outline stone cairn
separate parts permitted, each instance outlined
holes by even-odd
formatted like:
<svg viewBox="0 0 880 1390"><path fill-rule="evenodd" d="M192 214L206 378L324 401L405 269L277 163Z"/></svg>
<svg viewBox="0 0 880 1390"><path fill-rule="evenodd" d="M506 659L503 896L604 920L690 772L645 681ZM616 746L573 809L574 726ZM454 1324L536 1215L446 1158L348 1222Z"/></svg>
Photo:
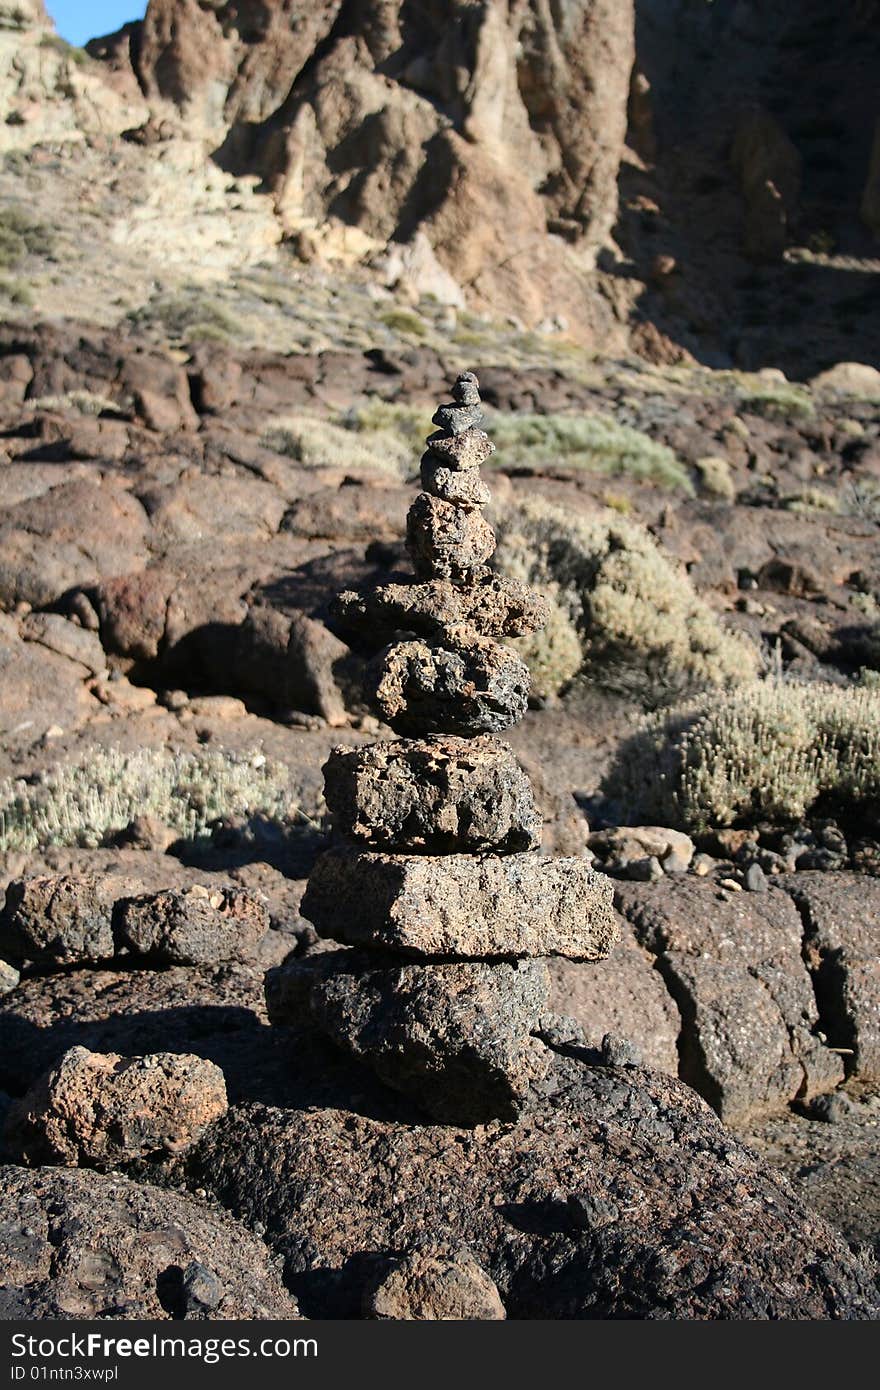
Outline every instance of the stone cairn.
<svg viewBox="0 0 880 1390"><path fill-rule="evenodd" d="M537 1036L547 1015L550 985L547 956L596 961L607 955L616 937L609 882L580 857L550 858L539 854L542 825L528 778L498 734L521 719L527 706L530 673L518 654L497 639L540 630L547 618L547 602L524 584L487 569L496 538L482 511L491 498L479 469L495 448L483 429L478 380L468 371L455 381L452 403L439 406L421 463L422 488L408 513L407 544L416 579L337 597L337 613L349 622L392 637L371 671L375 708L400 739L333 751L324 767L325 795L338 840L313 867L301 909L320 935L356 948L322 951L268 973L267 995L271 1020L315 1029L367 1065L384 1084L414 1097L436 1121L462 1125L517 1118L532 1084L546 1076L552 1054Z"/></svg>

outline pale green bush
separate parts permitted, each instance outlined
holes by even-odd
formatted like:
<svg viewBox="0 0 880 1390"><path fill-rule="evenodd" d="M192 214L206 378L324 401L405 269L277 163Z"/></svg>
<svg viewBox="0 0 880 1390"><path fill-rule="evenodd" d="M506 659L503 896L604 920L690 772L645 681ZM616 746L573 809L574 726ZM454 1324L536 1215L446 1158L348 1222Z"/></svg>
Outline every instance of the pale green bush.
<svg viewBox="0 0 880 1390"><path fill-rule="evenodd" d="M548 622L542 630L519 638L509 639L509 645L516 649L530 668L532 694L542 698L557 694L572 681L582 666L583 656L579 634L570 616L561 604L554 602L551 606Z"/></svg>
<svg viewBox="0 0 880 1390"><path fill-rule="evenodd" d="M520 465L575 467L598 473L644 480L692 494L693 486L687 470L671 449L637 430L600 415L503 413L493 412L487 426L499 451L490 462L505 467Z"/></svg>
<svg viewBox="0 0 880 1390"><path fill-rule="evenodd" d="M412 449L398 434L383 429L362 433L321 418L305 415L292 415L272 420L260 438L263 445L289 457L306 467L338 467L354 470L372 470L391 474L397 478L407 477L415 468Z"/></svg>
<svg viewBox="0 0 880 1390"><path fill-rule="evenodd" d="M603 788L631 823L648 822L698 831L711 827L767 821L785 823L799 821L814 807L865 815L876 823L880 814L880 692L876 689L794 684L778 680L751 683L733 691L704 695L681 708L649 717L621 750Z"/></svg>
<svg viewBox="0 0 880 1390"><path fill-rule="evenodd" d="M111 749L94 751L81 762L64 765L42 775L37 783L8 780L0 782L0 852L24 852L55 845L94 847L141 815L154 817L185 838L195 838L218 818L261 816L284 819L296 814L291 802L287 769L257 753L243 755L214 751L190 752L144 749L129 753Z"/></svg>
<svg viewBox="0 0 880 1390"><path fill-rule="evenodd" d="M645 529L610 510L590 516L578 516L537 498L502 514L495 522L500 544L494 561L500 570L551 594L580 638L583 673L606 688L635 697L652 708L706 687L732 684L756 676L760 655L749 641L724 629L716 615L695 592L686 574L664 555Z"/></svg>

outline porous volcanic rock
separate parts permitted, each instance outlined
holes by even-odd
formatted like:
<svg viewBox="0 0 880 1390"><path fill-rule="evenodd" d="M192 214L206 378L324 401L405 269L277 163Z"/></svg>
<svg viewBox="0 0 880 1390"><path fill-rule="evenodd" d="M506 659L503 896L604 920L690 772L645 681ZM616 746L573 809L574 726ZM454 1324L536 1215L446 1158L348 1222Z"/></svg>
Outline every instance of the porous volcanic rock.
<svg viewBox="0 0 880 1390"><path fill-rule="evenodd" d="M270 924L267 904L246 890L195 885L185 890L173 890L126 899L117 907L116 922L119 941L135 955L158 963L171 964L204 965L220 962L252 959Z"/></svg>
<svg viewBox="0 0 880 1390"><path fill-rule="evenodd" d="M802 956L802 923L791 899L776 887L765 893L725 893L711 880L681 874L652 884L616 883L614 901L632 925L637 941L652 954L682 1017L679 1075L704 1096L726 1122L781 1108L791 1100L833 1089L843 1077L842 1060L822 1043L814 993Z"/></svg>
<svg viewBox="0 0 880 1390"><path fill-rule="evenodd" d="M426 1237L400 1257L388 1261L374 1288L365 1292L363 1310L365 1317L382 1320L501 1320L507 1316L496 1286L464 1245L444 1244Z"/></svg>
<svg viewBox="0 0 880 1390"><path fill-rule="evenodd" d="M455 471L435 460L429 455L422 462L420 471L421 483L425 492L448 503L477 507L486 506L491 500L490 490L480 477L476 470Z"/></svg>
<svg viewBox="0 0 880 1390"><path fill-rule="evenodd" d="M368 632L406 630L430 635L463 625L469 626L485 637L522 636L545 626L549 610L548 600L521 581L482 568L472 574L466 587L461 588L446 580L437 579L424 583L390 583L364 593L344 591L333 602L334 611L346 625Z"/></svg>
<svg viewBox="0 0 880 1390"><path fill-rule="evenodd" d="M418 957L453 956L469 958L565 956L581 960L602 959L618 936L610 880L594 872L582 858L543 858L531 852L483 858L460 853L441 857L396 855L331 848L317 860L300 907L321 935L353 944L370 944Z"/></svg>
<svg viewBox="0 0 880 1390"><path fill-rule="evenodd" d="M388 648L379 660L374 700L381 717L398 733L420 735L437 732L467 735L502 732L523 717L527 707L530 678L528 668L516 652L467 628L454 628L447 632L442 645L419 640L400 642Z"/></svg>
<svg viewBox="0 0 880 1390"><path fill-rule="evenodd" d="M112 918L114 901L119 891L119 881L72 874L59 876L39 875L13 881L8 885L5 905L0 917L0 953L15 962L27 961L47 965L70 965L109 959L114 953Z"/></svg>
<svg viewBox="0 0 880 1390"><path fill-rule="evenodd" d="M410 507L407 518L407 547L416 574L420 579L449 578L460 583L466 582L471 572L483 566L495 550L495 533L478 508L453 503L422 491Z"/></svg>
<svg viewBox="0 0 880 1390"><path fill-rule="evenodd" d="M181 1152L192 1145L228 1108L223 1072L215 1064L193 1055L166 1052L137 1057L93 1053L80 1046L66 1051L56 1066L10 1107L2 1135L9 1157L30 1166L45 1164L106 1167L160 1151Z"/></svg>
<svg viewBox="0 0 880 1390"><path fill-rule="evenodd" d="M827 872L803 872L783 878L782 885L790 893L801 914L805 937L805 958L812 977L824 1027L833 1045L853 1050L847 1069L864 1080L880 1080L880 959L878 955L878 928L880 924L880 880L864 875Z"/></svg>
<svg viewBox="0 0 880 1390"><path fill-rule="evenodd" d="M465 472L475 470L495 452L495 445L484 430L472 428L463 433L450 433L440 430L428 438L426 451L422 458L422 465L429 461L454 471Z"/></svg>
<svg viewBox="0 0 880 1390"><path fill-rule="evenodd" d="M326 801L336 829L355 842L397 852L439 854L456 851L505 853L532 849L540 845L542 822L534 802L530 782L507 745L488 735L470 741L453 737L378 743L362 747L334 749L324 768Z"/></svg>
<svg viewBox="0 0 880 1390"><path fill-rule="evenodd" d="M162 1319L192 1317L203 1319L297 1319L297 1307L280 1282L265 1245L234 1219L199 1200L113 1175L56 1168L32 1170L8 1166L0 1168L0 1266L3 1270L0 1319ZM217 1283L212 1308L186 1296L187 1274L195 1264L210 1272Z"/></svg>
<svg viewBox="0 0 880 1390"><path fill-rule="evenodd" d="M550 984L544 961L507 963L461 962L426 965L420 962L377 968L375 954L348 951L323 953L268 972L267 1001L271 1022L300 1024L306 1019L345 1050L367 1062L381 1081L413 1097L436 1121L474 1126L497 1118L511 1120L520 1113L532 1083L545 1077L552 1055L532 1035L547 1007Z"/></svg>
<svg viewBox="0 0 880 1390"><path fill-rule="evenodd" d="M480 1266L495 1282L509 1318L863 1318L877 1316L878 1298L871 1270L823 1220L807 1213L788 1186L729 1134L694 1091L673 1078L636 1068L595 1066L571 1056L556 1058L529 1111L515 1124L493 1124L475 1129L385 1122L346 1110L287 1111L252 1105L230 1112L182 1162L182 1177L211 1189L241 1220L263 1222L269 1242L284 1255L287 1281L307 1316L356 1316L375 1275L375 1253L404 1251L424 1234L466 1243Z"/></svg>

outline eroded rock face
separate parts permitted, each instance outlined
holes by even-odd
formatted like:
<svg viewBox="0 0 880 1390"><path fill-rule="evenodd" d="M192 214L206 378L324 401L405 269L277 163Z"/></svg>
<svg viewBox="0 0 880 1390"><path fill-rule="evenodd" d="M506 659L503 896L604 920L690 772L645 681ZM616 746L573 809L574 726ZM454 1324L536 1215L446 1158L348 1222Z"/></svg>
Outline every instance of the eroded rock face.
<svg viewBox="0 0 880 1390"><path fill-rule="evenodd" d="M181 1152L192 1145L228 1109L223 1073L218 1066L195 1055L162 1052L141 1057L123 1057L115 1053L97 1054L77 1046L64 1054L54 1069L35 1083L25 1096L11 1106L2 1134L8 1156L28 1165L51 1164L107 1167L160 1151Z"/></svg>
<svg viewBox="0 0 880 1390"><path fill-rule="evenodd" d="M441 857L393 855L347 850L329 850L316 862L300 909L322 935L353 944L369 944L414 956L458 956L467 958L568 956L580 960L602 959L616 939L617 929L611 902L611 880L594 872L583 858L544 859L530 853L484 858L462 854Z"/></svg>
<svg viewBox="0 0 880 1390"><path fill-rule="evenodd" d="M614 223L634 41L633 0L576 0L559 13L537 0L511 8L497 0L476 9L465 1L416 7L372 0L353 8L331 0L309 7L305 16L291 0L272 0L256 9L221 0L206 7L195 0L153 0L134 47L137 76L154 109L164 113L172 106L215 141L225 167L262 174L273 188L279 210L290 228L336 216L377 242L411 243L418 232L426 236L441 266L479 302L494 300L533 324L550 312L571 313L572 327L586 338L613 326L609 309L591 291L584 269ZM529 257L504 252L529 245ZM548 223L567 238L548 234Z"/></svg>
<svg viewBox="0 0 880 1390"><path fill-rule="evenodd" d="M336 748L325 765L325 797L336 829L353 841L381 849L438 854L457 851L506 853L536 848L540 843L542 822L534 802L529 780L506 745L488 735L471 741L452 737L373 744L363 748Z"/></svg>
<svg viewBox="0 0 880 1390"><path fill-rule="evenodd" d="M841 1059L821 1042L815 996L802 957L802 923L792 900L781 890L720 896L714 883L690 876L679 876L651 884L615 884L615 902L632 925L637 941L656 957L657 965L682 1015L679 1075L695 1087L727 1122L780 1108L793 1099L832 1089L844 1077Z"/></svg>
<svg viewBox="0 0 880 1390"><path fill-rule="evenodd" d="M375 1253L403 1251L426 1233L467 1244L475 1260L496 1285L509 1318L635 1317L692 1318L860 1318L873 1316L878 1301L871 1271L823 1221L805 1211L788 1186L731 1136L692 1090L672 1078L630 1067L587 1066L574 1057L558 1057L531 1110L514 1125L494 1124L473 1130L382 1121L346 1111L287 1111L254 1106L229 1114L184 1161L187 1181L210 1187L244 1220L264 1222L269 1242L283 1254L288 1281L308 1316L356 1316L375 1280Z"/></svg>
<svg viewBox="0 0 880 1390"><path fill-rule="evenodd" d="M4 1275L0 1298L0 1315L5 1319L84 1318L165 1319L173 1318L242 1319L298 1318L298 1311L272 1267L265 1245L227 1214L193 1198L131 1181L118 1175L53 1168L33 1170L7 1166L0 1169L0 1265ZM209 1285L211 1290L206 1299L200 1296Z"/></svg>
<svg viewBox="0 0 880 1390"><path fill-rule="evenodd" d="M550 985L546 963L537 960L506 964L461 961L425 965L421 963L377 967L375 955L349 951L325 953L268 972L267 997L270 1021L301 1026L308 1022L354 1056L367 1062L381 1081L409 1095L438 1122L470 1125L517 1117L526 1101L530 1085L546 1076L552 1054L532 1035L547 1007Z"/></svg>
<svg viewBox="0 0 880 1390"><path fill-rule="evenodd" d="M448 632L442 644L419 641L400 642L388 648L379 660L374 701L381 716L397 733L421 735L437 732L470 735L501 732L520 720L526 712L530 679L528 668L516 652L469 629L457 628Z"/></svg>

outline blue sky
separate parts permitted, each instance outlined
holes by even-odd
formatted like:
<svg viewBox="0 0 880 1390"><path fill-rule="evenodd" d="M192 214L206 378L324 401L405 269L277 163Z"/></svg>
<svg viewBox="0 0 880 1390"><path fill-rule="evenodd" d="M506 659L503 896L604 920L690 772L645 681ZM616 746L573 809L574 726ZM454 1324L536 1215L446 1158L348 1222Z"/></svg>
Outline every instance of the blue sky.
<svg viewBox="0 0 880 1390"><path fill-rule="evenodd" d="M146 0L45 0L46 9L54 21L59 34L74 45L81 46L89 39L110 33L120 28L125 22L143 17L146 7Z"/></svg>

